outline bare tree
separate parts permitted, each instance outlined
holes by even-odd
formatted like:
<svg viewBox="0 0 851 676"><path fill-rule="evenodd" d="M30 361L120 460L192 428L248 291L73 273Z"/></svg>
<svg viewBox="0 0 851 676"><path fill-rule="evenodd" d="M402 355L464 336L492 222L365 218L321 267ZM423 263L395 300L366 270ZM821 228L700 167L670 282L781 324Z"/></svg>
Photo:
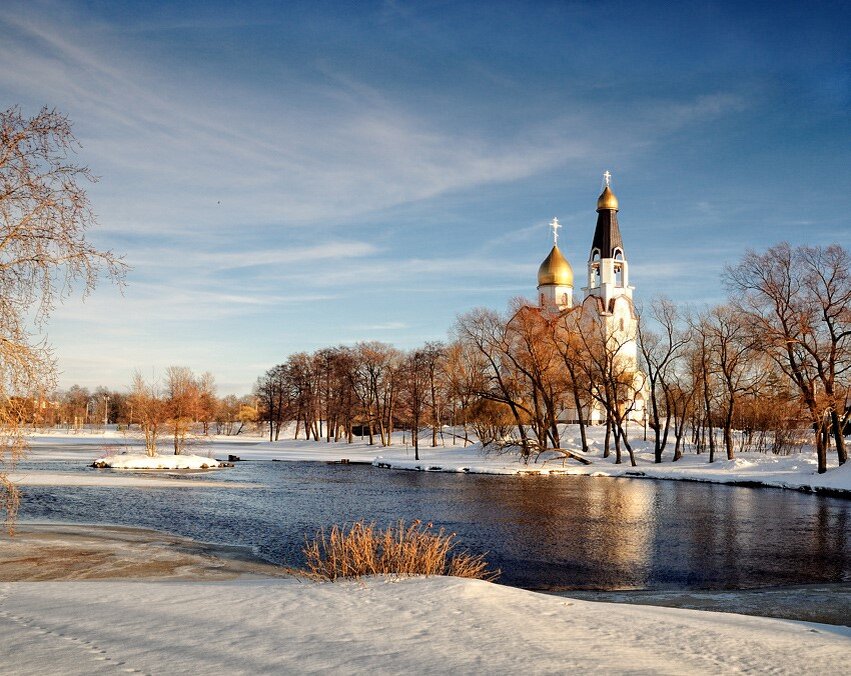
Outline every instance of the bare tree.
<svg viewBox="0 0 851 676"><path fill-rule="evenodd" d="M589 449L586 427L587 423L586 416L586 401L591 399L585 393L590 392L590 384L587 380L588 369L583 367L582 360L586 358L581 335L581 328L582 307L579 306L572 311L563 313L552 324L553 335L552 339L568 377L569 387L573 407L580 432L582 450L587 453Z"/></svg>
<svg viewBox="0 0 851 676"><path fill-rule="evenodd" d="M689 332L680 328L677 307L668 298L658 298L653 301L649 316L642 316L638 324L638 339L645 372L648 379L650 399L650 425L654 432L654 461L661 464L663 453L667 443L672 418L673 400L673 381L678 361L690 338ZM651 317L661 329L659 333L651 331L647 325Z"/></svg>
<svg viewBox="0 0 851 676"><path fill-rule="evenodd" d="M34 342L27 323L32 319L37 327L45 322L58 299L68 295L78 285L87 293L93 289L102 270L111 278L121 284L125 264L111 252L97 250L85 239L86 231L95 221L84 185L95 179L86 167L74 164L68 157L79 148L67 117L46 108L32 118L25 118L17 107L0 112L0 493L6 496L7 525L11 528L19 495L2 468L17 461L26 446L20 434L20 408L13 402L17 395L39 398L54 388L54 362L47 343Z"/></svg>
<svg viewBox="0 0 851 676"><path fill-rule="evenodd" d="M419 438L423 415L427 405L429 386L429 363L432 356L423 348L409 353L404 362L403 395L410 416L411 426L411 438L415 460L419 460Z"/></svg>
<svg viewBox="0 0 851 676"><path fill-rule="evenodd" d="M714 378L714 398L722 409L719 416L727 458L731 461L734 457L733 424L736 408L744 394L753 391L764 378L764 371L757 367L755 346L756 340L745 320L729 306L716 306L699 319L699 331L706 341L707 373L704 382L709 383L710 373Z"/></svg>
<svg viewBox="0 0 851 676"><path fill-rule="evenodd" d="M145 442L146 455L153 457L157 455L157 447L158 441L166 415L164 403L159 394L156 384L147 382L138 370L134 374L129 400L133 407L134 415L140 426Z"/></svg>
<svg viewBox="0 0 851 676"><path fill-rule="evenodd" d="M606 413L607 424L613 430L617 464L622 463L621 444L625 447L629 455L631 465L636 466L634 451L628 437L627 428L630 417L645 386L644 375L637 371L637 364L628 355L631 345L631 336L621 331L611 331L607 324L607 316L599 317L591 314L582 320L580 335L586 357L580 362L585 370L585 381L590 384L589 395Z"/></svg>
<svg viewBox="0 0 851 676"><path fill-rule="evenodd" d="M443 365L445 361L447 348L442 342L434 341L429 341L420 350L428 381L429 406L432 432L432 447L436 447L438 434L441 427L441 416L442 396L446 388L441 376L444 374Z"/></svg>
<svg viewBox="0 0 851 676"><path fill-rule="evenodd" d="M189 432L198 412L199 396L199 390L195 377L189 367L171 366L166 370L165 387L165 405L168 417L167 421L171 429L173 440L174 455L180 455L184 449Z"/></svg>
<svg viewBox="0 0 851 676"><path fill-rule="evenodd" d="M366 422L369 429L370 444L374 444L374 429L377 424L381 446L390 446L393 429L395 404L401 378L402 355L397 349L387 344L373 341L357 344L359 374L357 378L361 392L360 396L365 405Z"/></svg>
<svg viewBox="0 0 851 676"><path fill-rule="evenodd" d="M569 383L561 356L554 343L552 325L556 318L542 312L537 308L515 304L516 309L506 328L509 349L505 353L507 364L525 383L525 390L527 394L525 407L533 430L537 439L537 449L560 448L560 436L558 426L559 415L563 409Z"/></svg>
<svg viewBox="0 0 851 676"><path fill-rule="evenodd" d="M483 390L486 377L484 359L480 352L469 345L459 340L455 340L448 346L444 363L444 377L447 388L447 394L451 402L453 413L453 422L457 425L459 416L462 427L464 446L469 443L468 432L468 426L472 419L472 408L478 400L477 393ZM480 440L485 443L480 434Z"/></svg>
<svg viewBox="0 0 851 676"><path fill-rule="evenodd" d="M209 423L215 419L217 406L216 389L215 377L209 372L205 372L197 379L196 384L198 390L197 417L201 420L203 434L208 436L209 430Z"/></svg>
<svg viewBox="0 0 851 676"><path fill-rule="evenodd" d="M783 242L761 254L749 250L739 264L726 269L725 282L734 294L730 302L748 320L751 333L759 339L759 347L769 355L794 384L807 411L814 430L819 473L827 471L827 448L830 435L834 437L839 463L843 464L847 459L842 427L847 418L845 395L851 362L851 279L848 252L841 246L794 248Z"/></svg>
<svg viewBox="0 0 851 676"><path fill-rule="evenodd" d="M293 412L291 382L292 372L286 365L280 364L270 369L262 376L258 380L255 386L254 393L257 398L260 409L258 413L261 420L267 420L269 427L269 442L278 440L283 423L291 416Z"/></svg>
<svg viewBox="0 0 851 676"><path fill-rule="evenodd" d="M708 446L710 463L715 461L716 444L714 423L717 400L717 389L714 383L715 375L712 355L713 349L713 341L712 332L707 322L697 318L692 322L693 343L690 358L690 364L692 372L693 386L698 393L701 404L699 418L695 410L695 420L692 426L697 448L699 453Z"/></svg>
<svg viewBox="0 0 851 676"><path fill-rule="evenodd" d="M480 308L460 316L457 321L455 331L460 341L480 353L483 359L486 377L478 394L480 397L505 404L513 417L520 440L521 451L527 459L532 446L526 424L529 411L523 401L524 391L515 372L506 365L507 358L510 348L510 341L506 332L506 322L496 313L490 310Z"/></svg>

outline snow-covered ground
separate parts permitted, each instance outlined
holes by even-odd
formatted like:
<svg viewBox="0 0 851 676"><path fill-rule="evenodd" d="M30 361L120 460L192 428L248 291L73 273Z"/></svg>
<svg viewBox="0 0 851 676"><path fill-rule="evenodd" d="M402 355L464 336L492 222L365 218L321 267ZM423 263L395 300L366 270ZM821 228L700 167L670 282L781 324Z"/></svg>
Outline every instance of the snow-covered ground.
<svg viewBox="0 0 851 676"><path fill-rule="evenodd" d="M108 454L95 459L93 463L96 468L103 468L133 470L205 470L218 468L225 465L208 456L203 456L192 454L159 454L155 456L149 456L144 453L134 452L126 452L118 454Z"/></svg>
<svg viewBox="0 0 851 676"><path fill-rule="evenodd" d="M135 582L131 581L0 583L0 661L4 674L197 673L255 674L260 673L621 673L708 674L750 672L792 674L847 673L851 630L843 627L697 611L597 603L554 597L478 581L453 578L372 579L334 584L287 580L242 580L226 582Z"/></svg>
<svg viewBox="0 0 851 676"><path fill-rule="evenodd" d="M106 474L101 471L93 470L91 474L84 474L77 472L61 472L37 471L15 471L8 476L12 482L20 486L92 486L122 488L134 487L141 488L237 488L241 489L257 487L244 481L237 484L222 481L210 480L202 480L184 481L173 477Z"/></svg>
<svg viewBox="0 0 851 676"><path fill-rule="evenodd" d="M269 579L140 581L134 578L102 581L0 582L0 669L4 674L193 673L327 672L428 673L728 673L746 671L786 673L844 673L851 653L851 628L703 611L592 602L540 594L483 582L450 578L374 579L325 585L300 579ZM512 456L485 456L477 445L422 446L420 463L399 436L391 447L287 440L270 443L255 437L210 438L192 447L197 456L224 459L235 454L246 460L374 461L399 468L517 474L537 471L615 476L636 471L627 464L617 466L594 451L591 466L551 460L525 465ZM829 486L851 491L848 468L833 469L819 478L811 452L787 457L755 454L707 465L705 454L654 467L648 445L639 442L639 470L644 476L711 481L747 481L795 487ZM102 470L62 474L46 464L58 460L90 463L97 457L141 450L141 442L112 431L100 435L32 434L26 470L15 475L22 483L79 483L89 480L96 485L229 485L225 482L179 480ZM106 577L115 559L125 573L141 558L150 562L153 543L139 542L128 548L119 541L103 557ZM81 544L53 534L39 543L72 558L81 550L82 564L105 546L94 535ZM181 549L157 560L164 571L198 564ZM599 449L601 430L590 430L595 447ZM566 429L566 448L576 444Z"/></svg>
<svg viewBox="0 0 851 676"><path fill-rule="evenodd" d="M570 474L597 477L632 477L700 481L718 483L744 483L851 495L851 463L836 468L835 453L830 453L828 473L817 474L815 453L810 449L784 456L762 453L741 453L733 460L719 459L710 464L706 453L698 455L688 452L679 462L671 463L672 448L666 449L664 463L653 463L652 441L643 442L640 430L633 430L632 437L637 457L637 467L631 467L626 452L620 465L614 464L614 454L609 458L602 458L604 428L592 427L587 430L592 451L586 456L593 464L584 466L575 461L544 457L525 465L515 454L484 454L479 443L463 446L463 441L448 434L437 448L431 448L425 438L420 443L420 460L415 460L409 435L395 433L392 446L369 445L368 440L357 438L353 444L287 438L273 443L257 436L211 437L196 442L189 451L201 457L225 460L231 454L246 460L318 461L335 462L342 460L371 463L379 467L410 470L521 475L535 474L554 475ZM99 434L38 433L30 435L30 461L86 459L89 463L107 453L140 452L142 440L110 430ZM577 452L581 449L577 426L565 426L562 442L564 448ZM162 457L171 457L166 443L161 451ZM281 434L291 436L291 429Z"/></svg>
<svg viewBox="0 0 851 676"><path fill-rule="evenodd" d="M628 456L624 451L622 464L614 464L614 452L610 458L603 458L600 440L592 438L592 451L586 455L581 453L577 443L564 446L592 461L590 465L583 465L574 460L565 460L552 454L545 454L536 462L522 463L516 456L504 454L485 455L478 444L466 448L454 447L432 449L420 447L420 462L387 448L373 461L376 466L394 469L495 474L544 475L574 475L594 477L627 477L727 483L754 484L803 490L851 494L851 462L842 467L832 467L826 474L818 475L815 453L805 452L784 456L761 453L740 453L731 461L724 459L709 463L707 454L688 454L675 463L670 460L670 451L662 464L655 464L651 445L636 441L636 468L630 465Z"/></svg>

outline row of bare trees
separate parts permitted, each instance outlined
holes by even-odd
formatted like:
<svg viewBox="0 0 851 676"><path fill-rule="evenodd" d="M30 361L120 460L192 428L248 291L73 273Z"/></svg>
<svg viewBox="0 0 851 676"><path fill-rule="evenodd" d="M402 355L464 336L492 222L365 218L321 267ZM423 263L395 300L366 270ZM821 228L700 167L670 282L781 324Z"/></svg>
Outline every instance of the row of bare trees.
<svg viewBox="0 0 851 676"><path fill-rule="evenodd" d="M290 356L287 361L270 369L258 379L255 390L261 418L267 423L270 441L277 440L285 423L295 423L295 436L330 441L352 441L355 435L368 437L370 444L390 445L399 424L418 431L426 424L431 428L432 444L436 446L443 424L454 421L453 412L445 407L453 400L445 377L448 349L443 343L434 342L407 353L380 342L364 342L356 345L321 349L311 354L299 353ZM411 442L417 452L420 440L419 433L412 433Z"/></svg>
<svg viewBox="0 0 851 676"><path fill-rule="evenodd" d="M260 417L268 426L269 440L277 440L285 424L295 424L295 437L351 442L356 433L368 437L371 444L391 445L394 430L410 430L415 451L426 433L435 446L446 425L474 430L482 443L493 448L516 447L528 458L546 450L569 454L562 446L560 422L578 422L581 448L589 451L585 426L594 420L606 426L604 456L613 448L616 462L621 462L623 451L636 464L629 423L642 422L652 438L656 462L662 462L666 452L676 461L687 451L707 452L711 463L719 453L732 460L740 450L785 452L811 439L817 450L819 471L826 471L828 447L834 445L840 465L848 459L843 433L849 428L849 384L851 377L851 283L848 252L840 246L793 248L783 243L761 254L751 252L725 272L725 281L731 292L729 302L700 312L685 311L666 299L658 299L626 320L599 311L591 299L564 313L550 315L518 300L506 315L480 308L458 318L450 344L432 342L406 353L384 343L369 342L297 354L263 374L255 387ZM638 331L628 330L633 318Z"/></svg>
<svg viewBox="0 0 851 676"><path fill-rule="evenodd" d="M784 242L761 253L749 251L737 265L727 267L723 280L730 293L729 302L697 314L683 315L670 301L657 301L639 326L640 346L650 391L649 413L658 463L673 425L675 442L674 459L680 457L682 440L688 430L697 451L708 450L711 462L719 448L732 460L736 448L782 452L808 436L816 450L819 473L826 471L829 446L834 446L838 464L847 462L847 439L851 409L851 255L839 244L824 247L792 246Z"/></svg>
<svg viewBox="0 0 851 676"><path fill-rule="evenodd" d="M217 396L215 380L209 371L197 376L187 367L173 366L168 368L162 380L146 380L140 372L135 373L129 391L118 391L100 387L92 391L76 385L43 398L19 398L20 419L32 428L50 428L60 426L69 430L98 430L111 423L127 429L138 429L145 437L147 453L155 455L158 443L167 435L176 455L182 452L189 438L209 434L238 435L247 425L251 425L258 419L254 397Z"/></svg>
<svg viewBox="0 0 851 676"><path fill-rule="evenodd" d="M215 381L211 373L206 372L197 377L188 367L172 366L167 369L162 382L147 381L138 370L134 375L130 392L125 401L125 411L128 426L137 423L144 436L147 455L156 455L159 438L167 434L171 442L175 455L182 453L196 428L200 435L209 435L211 422L215 422L217 434L238 434L246 424L257 420L257 412L252 399L248 396L240 399L232 395L219 399L216 395Z"/></svg>

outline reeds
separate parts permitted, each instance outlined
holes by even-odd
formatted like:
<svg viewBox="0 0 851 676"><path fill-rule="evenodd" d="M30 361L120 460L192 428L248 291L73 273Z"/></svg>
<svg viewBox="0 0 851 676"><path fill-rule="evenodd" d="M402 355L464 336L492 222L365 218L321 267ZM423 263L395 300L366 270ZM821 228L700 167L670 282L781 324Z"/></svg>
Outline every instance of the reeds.
<svg viewBox="0 0 851 676"><path fill-rule="evenodd" d="M407 526L403 520L385 530L377 529L375 525L362 520L347 526L333 526L330 531L320 530L313 540L307 540L303 549L309 573L314 577L331 580L381 574L412 575L445 575L481 579L492 581L498 577L500 570L489 570L483 555L473 555L466 551L454 553L455 533L447 534L443 528L435 531L431 523L425 524L417 519Z"/></svg>

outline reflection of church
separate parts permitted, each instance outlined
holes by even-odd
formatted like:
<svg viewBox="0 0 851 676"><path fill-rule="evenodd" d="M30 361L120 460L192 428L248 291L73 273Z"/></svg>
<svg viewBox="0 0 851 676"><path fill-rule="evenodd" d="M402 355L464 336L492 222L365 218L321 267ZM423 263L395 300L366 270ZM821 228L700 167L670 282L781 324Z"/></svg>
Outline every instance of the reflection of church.
<svg viewBox="0 0 851 676"><path fill-rule="evenodd" d="M623 371L633 373L636 380L635 390L643 393L646 388L643 382L644 378L638 367L637 326L638 321L632 299L634 287L629 285L628 266L617 218L619 207L618 201L610 187L610 173L605 172L605 186L597 201L597 221L587 266L587 286L583 287L585 296L581 303L587 324L592 318L601 322L601 327L609 344L615 346L620 367ZM557 246L559 222L554 218L552 224L554 246L538 270L538 302L542 311L554 314L568 313L574 308L573 289L573 269ZM644 420L646 396L639 394L635 398L630 418L636 421ZM592 421L600 421L603 412L593 405L589 414ZM576 418L575 412L565 411L565 418Z"/></svg>

